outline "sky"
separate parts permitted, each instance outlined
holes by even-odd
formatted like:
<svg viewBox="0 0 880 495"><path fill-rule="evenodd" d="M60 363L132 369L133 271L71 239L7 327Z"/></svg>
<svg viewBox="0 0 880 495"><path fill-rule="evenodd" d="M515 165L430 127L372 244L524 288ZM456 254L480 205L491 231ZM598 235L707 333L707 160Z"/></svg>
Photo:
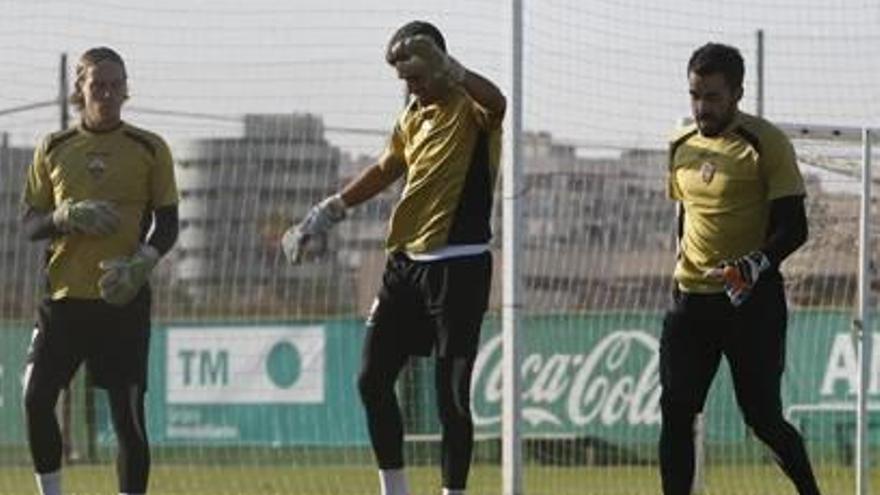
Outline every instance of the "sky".
<svg viewBox="0 0 880 495"><path fill-rule="evenodd" d="M68 53L71 67L79 53L94 45L109 45L120 51L127 61L131 93L124 118L161 133L173 143L196 138L239 135L242 131L237 118L246 113L310 112L323 117L331 142L353 154L376 154L403 101L402 86L383 59L384 44L397 27L413 18L432 21L445 33L450 52L470 68L494 80L509 96L511 86L512 2L489 0L210 0L154 0L136 3L124 0L4 0L0 26L0 111L56 98L60 53ZM689 114L685 67L691 51L708 40L738 45L746 59L747 69L743 110L755 110L756 30L763 29L765 40L765 116L775 121L880 127L880 30L880 3L876 0L702 0L523 0L523 128L550 132L557 139L587 151L593 148L661 148L676 121ZM27 145L58 126L58 109L53 107L0 116L0 131L8 132L14 145ZM205 114L202 118L182 117L173 113Z"/></svg>

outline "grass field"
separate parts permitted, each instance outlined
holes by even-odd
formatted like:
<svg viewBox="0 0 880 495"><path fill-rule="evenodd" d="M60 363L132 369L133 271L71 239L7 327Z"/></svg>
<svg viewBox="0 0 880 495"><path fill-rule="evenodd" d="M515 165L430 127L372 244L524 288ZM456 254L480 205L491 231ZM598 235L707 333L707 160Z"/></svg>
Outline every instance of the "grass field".
<svg viewBox="0 0 880 495"><path fill-rule="evenodd" d="M150 486L150 495L323 495L377 495L378 485L374 470L367 466L337 468L323 467L271 467L220 465L215 467L157 464L153 470ZM527 468L524 474L526 495L637 495L660 494L657 466L579 467L556 468L543 466ZM705 495L787 495L796 493L775 465L717 466L708 470ZM117 494L113 465L80 465L66 468L64 481L65 495ZM854 493L852 468L847 466L832 465L820 467L817 473L825 495L850 495ZM26 466L0 467L0 494L25 495L36 493L31 471ZM501 470L495 465L476 465L473 470L468 490L469 495L501 495ZM408 469L413 495L440 494L439 471L434 467L420 466ZM880 477L875 468L872 485L877 487Z"/></svg>

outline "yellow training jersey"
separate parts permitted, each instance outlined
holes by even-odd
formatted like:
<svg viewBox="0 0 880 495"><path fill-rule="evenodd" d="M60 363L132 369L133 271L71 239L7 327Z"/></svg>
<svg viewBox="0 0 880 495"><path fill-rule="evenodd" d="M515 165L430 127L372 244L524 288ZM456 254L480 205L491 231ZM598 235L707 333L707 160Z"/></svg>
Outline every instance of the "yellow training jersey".
<svg viewBox="0 0 880 495"><path fill-rule="evenodd" d="M429 252L446 246L488 243L491 237L490 220L494 186L500 160L501 140L501 120L482 108L462 88L454 88L443 101L424 106L413 100L398 118L385 153L395 156L397 160L381 160L380 163L400 163L405 165L406 180L402 195L393 212L386 241L388 252L403 251L415 254Z"/></svg>
<svg viewBox="0 0 880 495"><path fill-rule="evenodd" d="M782 131L763 119L739 112L729 126L716 137L703 137L694 125L682 129L671 142L668 182L668 191L671 198L681 202L684 208L684 223L679 256L674 275L681 290L686 292L711 293L723 291L722 283L705 277L705 272L725 260L730 260L764 247L769 221L770 201L782 197L806 194L792 145Z"/></svg>
<svg viewBox="0 0 880 495"><path fill-rule="evenodd" d="M23 200L26 206L42 212L49 212L65 200L80 201L89 199L110 201L122 218L116 233L103 237L80 234L61 235L50 242L46 269L51 299L70 298L96 299L100 297L97 282L102 273L98 266L100 261L133 254L145 237L152 218L152 209L177 204L178 195L170 151L163 139L155 134L122 122L115 130L104 132L91 132L80 126L48 135L36 150L28 174Z"/></svg>

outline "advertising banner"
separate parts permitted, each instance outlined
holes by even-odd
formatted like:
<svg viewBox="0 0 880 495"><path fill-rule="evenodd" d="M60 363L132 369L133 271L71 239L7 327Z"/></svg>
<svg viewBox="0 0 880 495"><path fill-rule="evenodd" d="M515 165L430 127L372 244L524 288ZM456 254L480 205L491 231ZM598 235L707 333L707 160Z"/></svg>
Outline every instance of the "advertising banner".
<svg viewBox="0 0 880 495"><path fill-rule="evenodd" d="M196 329L167 327L166 368L166 399L168 404L321 404L325 399L324 381L325 375L325 339L324 328L320 326L228 327L205 327Z"/></svg>
<svg viewBox="0 0 880 495"><path fill-rule="evenodd" d="M363 327L354 321L315 324L279 323L173 325L154 329L153 337L148 415L153 442L168 444L265 445L274 446L301 445L366 445L369 441L356 387Z"/></svg>
<svg viewBox="0 0 880 495"><path fill-rule="evenodd" d="M159 444L286 445L368 445L363 409L356 386L364 334L362 321L336 320L318 323L281 322L221 324L208 322L157 326L153 331L147 413L152 441ZM526 437L595 437L618 443L656 442L660 424L659 343L661 313L604 313L529 317L523 320L521 381L522 427ZM850 329L852 316L845 312L800 310L792 312L788 333L786 372L783 383L784 414L813 442L841 442L852 436L859 365ZM0 444L24 444L20 380L31 329L23 324L5 327L0 334ZM502 343L497 319L487 322L473 372L472 407L478 434L500 434L502 381L501 370ZM707 439L711 442L739 442L748 436L735 400L727 365L722 363L705 407ZM400 400L407 413L408 434L439 434L433 390L433 360L422 360L414 373L407 373ZM880 411L880 334L874 333L868 378L869 410L873 417ZM99 441L113 441L105 403L99 410Z"/></svg>
<svg viewBox="0 0 880 495"><path fill-rule="evenodd" d="M0 326L0 445L23 445L26 440L24 429L24 419L21 398L22 377L27 350L32 333L32 326L23 325L19 326Z"/></svg>

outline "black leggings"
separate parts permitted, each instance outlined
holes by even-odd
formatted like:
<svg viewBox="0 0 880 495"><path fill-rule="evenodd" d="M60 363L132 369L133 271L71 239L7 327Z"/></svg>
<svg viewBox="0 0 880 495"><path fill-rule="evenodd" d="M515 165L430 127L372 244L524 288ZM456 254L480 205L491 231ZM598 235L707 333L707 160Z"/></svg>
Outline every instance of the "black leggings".
<svg viewBox="0 0 880 495"><path fill-rule="evenodd" d="M144 391L140 386L123 387L107 389L114 429L118 440L117 471L120 493L146 493L150 464L149 446L145 428ZM31 368L28 372L24 393L24 402L27 420L27 432L31 454L36 472L42 474L58 471L61 467L62 457L62 443L60 429L55 413L55 407L61 387L43 378Z"/></svg>
<svg viewBox="0 0 880 495"><path fill-rule="evenodd" d="M442 428L441 453L443 487L450 489L465 490L470 465L473 443L473 424L470 407L470 384L474 358L470 357L449 356L436 358L435 371L435 383L438 406L438 413ZM359 390L366 412L371 443L380 469L398 469L403 467L403 423L394 387L397 378L407 359L407 355L385 356L380 357L367 349L358 381Z"/></svg>
<svg viewBox="0 0 880 495"><path fill-rule="evenodd" d="M726 357L730 366L737 401L745 422L772 451L776 461L801 495L818 495L819 490L800 434L783 416L780 392L784 364L787 311L781 280L771 278L759 282L750 298L740 308L734 308L723 294L702 295L677 293L674 308L666 314L660 346L661 401L662 423L659 448L663 494L668 495L686 495L690 493L694 470L694 418L701 411L722 356Z"/></svg>

